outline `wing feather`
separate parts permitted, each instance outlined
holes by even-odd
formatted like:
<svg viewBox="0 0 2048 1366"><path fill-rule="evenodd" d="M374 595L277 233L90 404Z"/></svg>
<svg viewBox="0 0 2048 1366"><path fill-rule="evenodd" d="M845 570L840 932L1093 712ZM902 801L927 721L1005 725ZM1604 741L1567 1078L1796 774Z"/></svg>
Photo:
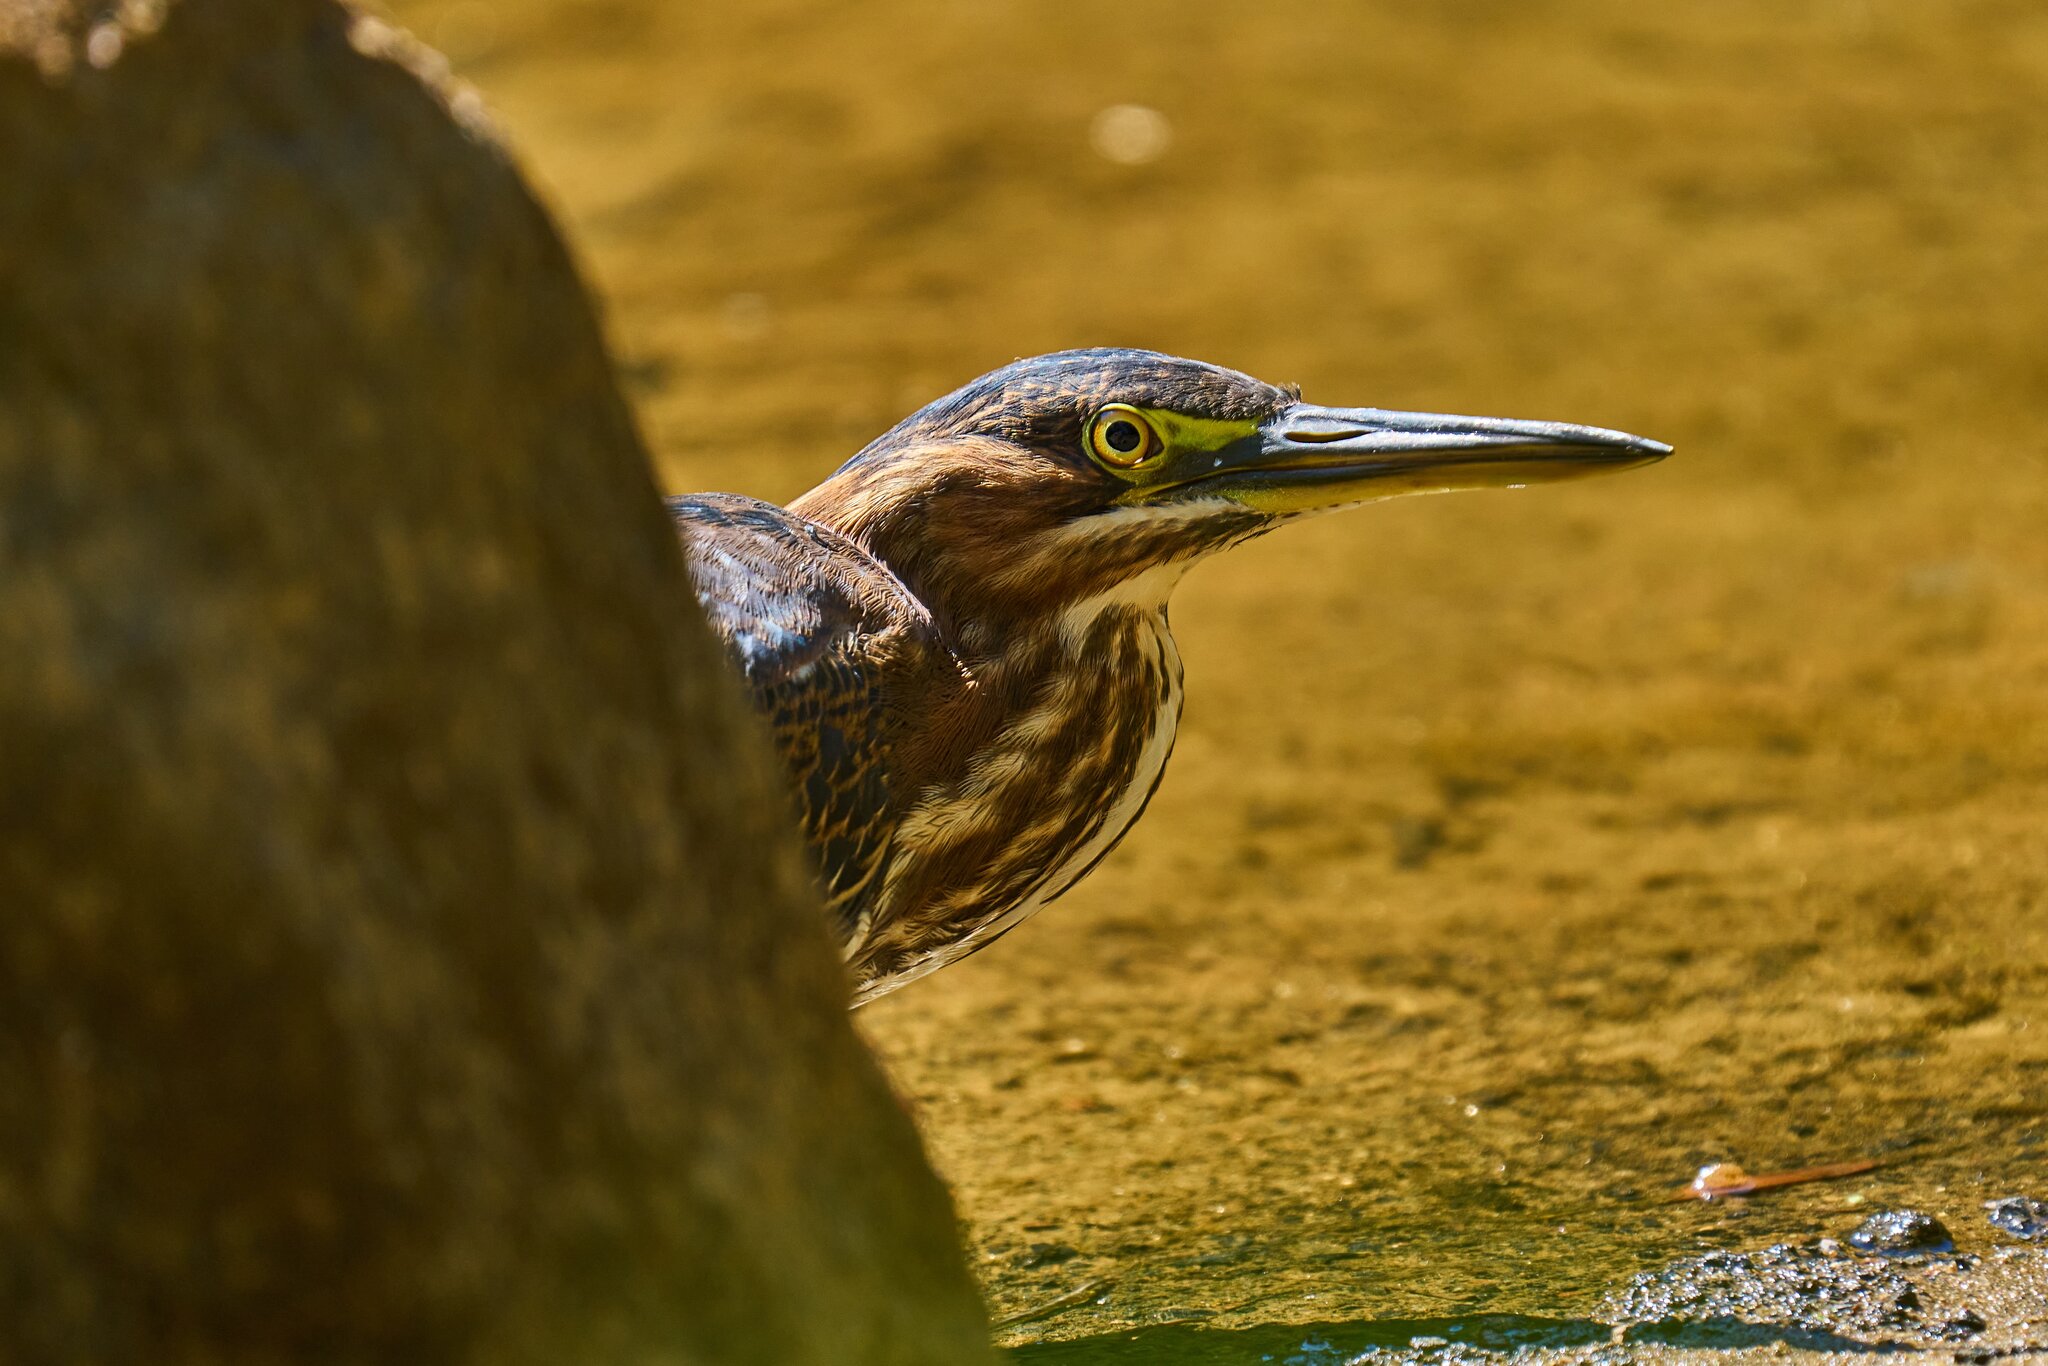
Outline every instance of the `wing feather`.
<svg viewBox="0 0 2048 1366"><path fill-rule="evenodd" d="M821 886L849 953L866 934L898 813L890 783L891 719L901 710L900 681L917 676L916 655L943 651L928 613L891 572L849 539L772 504L733 495L695 495L670 499L700 604L749 684L791 778L804 834L819 870Z"/></svg>

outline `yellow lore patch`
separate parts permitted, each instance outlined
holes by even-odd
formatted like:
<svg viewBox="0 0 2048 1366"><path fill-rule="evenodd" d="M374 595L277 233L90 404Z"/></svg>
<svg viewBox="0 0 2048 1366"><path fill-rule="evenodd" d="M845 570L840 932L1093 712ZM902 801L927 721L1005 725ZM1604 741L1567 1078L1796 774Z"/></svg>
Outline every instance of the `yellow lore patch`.
<svg viewBox="0 0 2048 1366"><path fill-rule="evenodd" d="M1140 489L1182 482L1207 472L1202 460L1241 442L1259 437L1257 421L1212 419L1161 409L1118 404L1103 408L1089 422L1087 441L1090 456L1100 465ZM1128 434L1118 429L1120 423L1135 424L1143 435L1143 444L1124 452L1110 446L1111 434L1128 439Z"/></svg>

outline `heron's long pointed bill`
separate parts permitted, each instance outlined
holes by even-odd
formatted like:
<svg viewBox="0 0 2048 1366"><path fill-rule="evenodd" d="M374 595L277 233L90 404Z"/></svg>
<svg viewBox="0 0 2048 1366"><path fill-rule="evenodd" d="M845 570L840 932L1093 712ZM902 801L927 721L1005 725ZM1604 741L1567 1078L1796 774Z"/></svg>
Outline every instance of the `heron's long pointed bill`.
<svg viewBox="0 0 2048 1366"><path fill-rule="evenodd" d="M1295 404L1264 425L1257 438L1223 454L1198 481L1208 491L1274 515L1307 512L1402 495L1551 482L1619 471L1660 460L1672 447L1620 431L1564 423Z"/></svg>

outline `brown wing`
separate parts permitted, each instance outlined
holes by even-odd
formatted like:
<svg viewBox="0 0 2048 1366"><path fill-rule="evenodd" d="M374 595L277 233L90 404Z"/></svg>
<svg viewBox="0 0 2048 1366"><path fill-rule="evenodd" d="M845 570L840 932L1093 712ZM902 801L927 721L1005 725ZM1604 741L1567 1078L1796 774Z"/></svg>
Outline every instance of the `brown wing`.
<svg viewBox="0 0 2048 1366"><path fill-rule="evenodd" d="M943 650L928 613L891 572L846 537L771 504L734 495L695 495L671 499L699 602L750 684L757 705L768 720L797 796L801 820L841 941L854 946L867 931L898 812L890 784L891 681L919 651Z"/></svg>

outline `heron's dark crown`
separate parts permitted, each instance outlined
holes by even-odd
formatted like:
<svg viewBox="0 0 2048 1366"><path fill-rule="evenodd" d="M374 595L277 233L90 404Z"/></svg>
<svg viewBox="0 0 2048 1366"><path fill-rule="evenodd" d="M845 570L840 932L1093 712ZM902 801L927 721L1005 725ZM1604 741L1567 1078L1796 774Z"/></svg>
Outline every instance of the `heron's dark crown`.
<svg viewBox="0 0 2048 1366"><path fill-rule="evenodd" d="M1276 386L1227 368L1147 350L1124 348L1092 348L1065 351L1017 360L980 377L911 414L844 463L841 474L886 459L892 454L961 438L986 437L1056 456L1070 456L1077 469L1091 468L1081 446L1081 430L1088 416L1105 404L1120 403L1221 420L1262 420L1299 398L1299 390Z"/></svg>

